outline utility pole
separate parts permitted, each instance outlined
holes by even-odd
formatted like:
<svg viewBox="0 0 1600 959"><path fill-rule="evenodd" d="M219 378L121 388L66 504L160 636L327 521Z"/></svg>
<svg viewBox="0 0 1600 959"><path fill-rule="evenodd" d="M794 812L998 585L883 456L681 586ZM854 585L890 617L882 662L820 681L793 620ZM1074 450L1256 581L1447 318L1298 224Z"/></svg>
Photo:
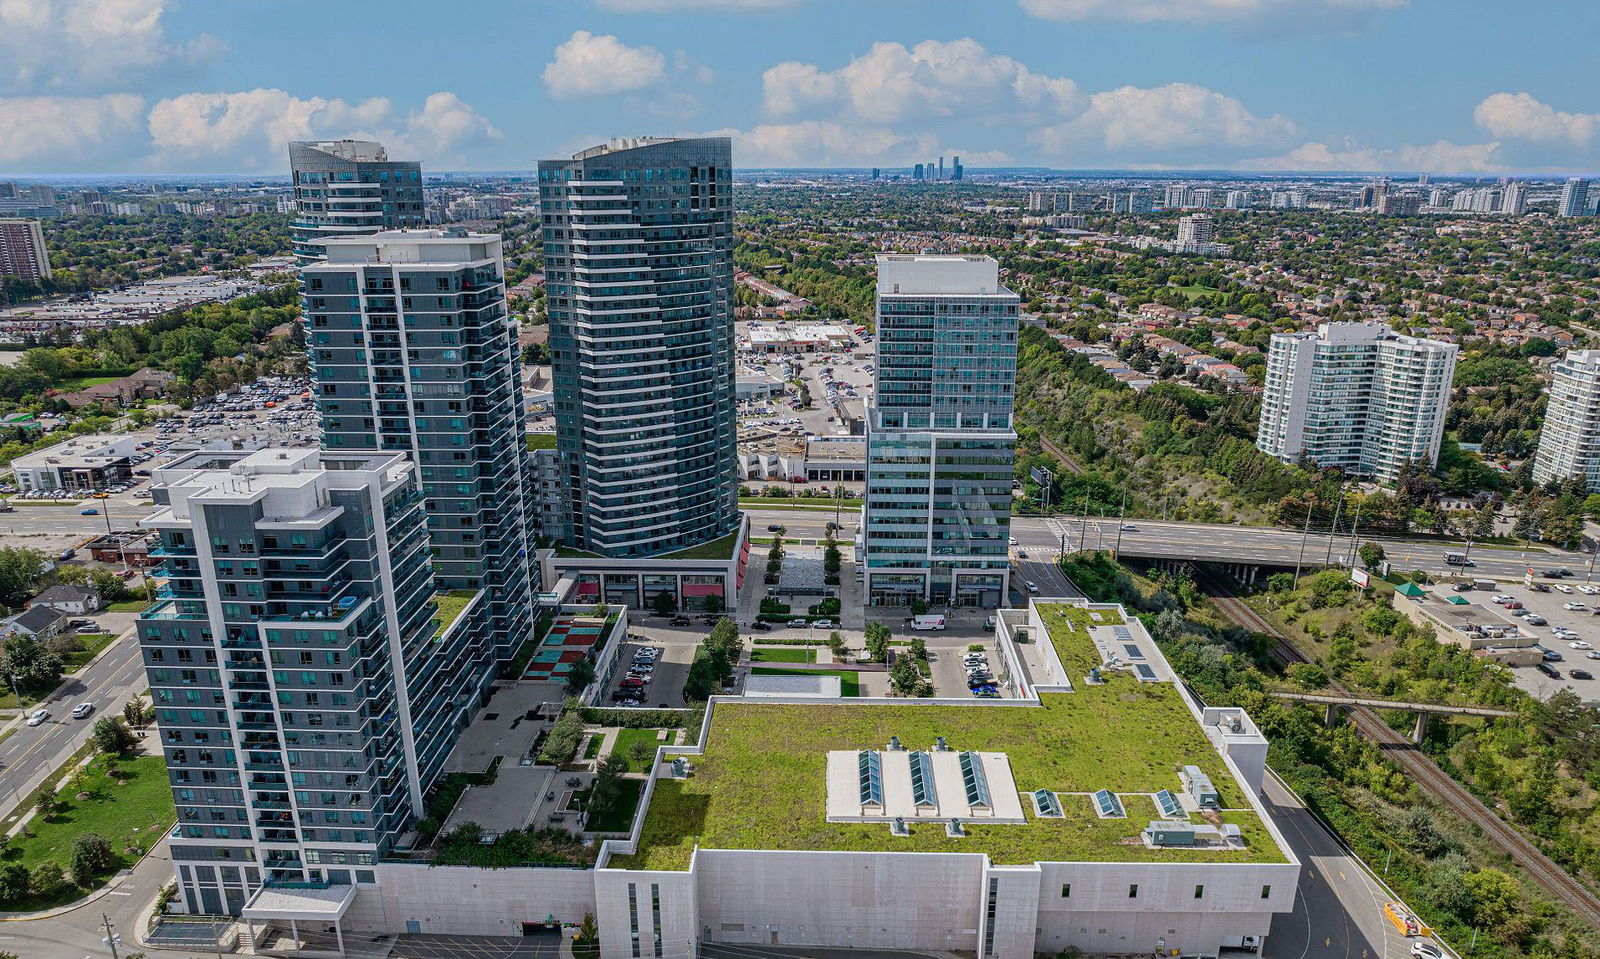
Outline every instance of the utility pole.
<svg viewBox="0 0 1600 959"><path fill-rule="evenodd" d="M1295 570L1294 578L1296 583L1300 577L1302 569L1305 550L1309 534L1309 530L1314 509L1313 504L1308 504L1306 521L1304 528Z"/></svg>
<svg viewBox="0 0 1600 959"><path fill-rule="evenodd" d="M1591 553L1591 557L1586 574L1585 582L1587 585L1591 581L1595 567L1596 557L1600 557L1600 537L1595 540L1595 546Z"/></svg>
<svg viewBox="0 0 1600 959"><path fill-rule="evenodd" d="M1089 500L1089 493L1086 488L1084 496L1084 504L1081 522L1080 523L1080 539L1078 552L1082 553L1086 546Z"/></svg>
<svg viewBox="0 0 1600 959"><path fill-rule="evenodd" d="M109 946L111 959L118 959L117 944L119 939L114 932L113 927L107 915L102 912L102 918L106 934L103 941Z"/></svg>
<svg viewBox="0 0 1600 959"><path fill-rule="evenodd" d="M1331 565L1332 551L1334 538L1337 533L1337 525L1340 514L1342 510L1343 501L1343 492L1341 483L1339 491L1336 509L1329 532L1324 566Z"/></svg>
<svg viewBox="0 0 1600 959"><path fill-rule="evenodd" d="M1355 570L1356 558L1357 533L1361 512L1362 504L1358 504L1353 520L1351 533L1349 550L1350 568Z"/></svg>
<svg viewBox="0 0 1600 959"><path fill-rule="evenodd" d="M1120 545L1126 512L1126 504L1127 494L1126 489L1124 489L1121 506L1119 512L1119 522L1116 540L1113 552L1114 557L1120 555Z"/></svg>

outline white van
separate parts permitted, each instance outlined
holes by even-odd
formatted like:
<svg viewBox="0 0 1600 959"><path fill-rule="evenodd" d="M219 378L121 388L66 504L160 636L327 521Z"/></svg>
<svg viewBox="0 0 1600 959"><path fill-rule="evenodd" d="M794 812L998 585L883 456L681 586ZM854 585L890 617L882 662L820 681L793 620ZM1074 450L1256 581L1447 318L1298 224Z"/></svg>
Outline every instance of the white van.
<svg viewBox="0 0 1600 959"><path fill-rule="evenodd" d="M919 631L942 630L946 629L946 617L942 615L922 615L913 617L911 628Z"/></svg>

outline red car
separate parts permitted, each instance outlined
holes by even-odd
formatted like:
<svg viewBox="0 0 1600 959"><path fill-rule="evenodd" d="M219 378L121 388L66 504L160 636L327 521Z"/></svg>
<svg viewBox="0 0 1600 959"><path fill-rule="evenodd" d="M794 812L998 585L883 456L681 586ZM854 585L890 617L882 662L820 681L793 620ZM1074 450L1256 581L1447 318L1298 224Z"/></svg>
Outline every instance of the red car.
<svg viewBox="0 0 1600 959"><path fill-rule="evenodd" d="M623 688L641 688L645 685L643 681L639 679L630 677L623 680L618 685Z"/></svg>

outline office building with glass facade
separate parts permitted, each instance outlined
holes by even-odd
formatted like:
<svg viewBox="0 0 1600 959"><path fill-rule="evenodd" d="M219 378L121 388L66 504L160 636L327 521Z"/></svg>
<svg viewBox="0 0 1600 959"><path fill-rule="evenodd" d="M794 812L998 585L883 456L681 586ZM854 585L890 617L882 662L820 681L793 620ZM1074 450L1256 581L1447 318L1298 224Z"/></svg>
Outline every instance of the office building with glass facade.
<svg viewBox="0 0 1600 959"><path fill-rule="evenodd" d="M515 325L507 312L500 236L434 228L325 240L326 260L303 265L301 276L307 340L323 427L323 448L329 451L372 450L407 453L417 465L426 503L436 573L441 589L484 589L487 594L468 628L478 641L458 665L463 689L486 696L499 664L512 658L528 637L540 586L531 555L534 482L526 439Z"/></svg>
<svg viewBox="0 0 1600 959"><path fill-rule="evenodd" d="M294 196L294 218L290 227L294 251L303 263L323 257L322 242L333 236L368 235L385 230L423 226L425 219L421 170L418 161L390 161L382 144L368 140L290 141L289 150Z"/></svg>
<svg viewBox="0 0 1600 959"><path fill-rule="evenodd" d="M1009 525L1016 435L1013 420L1020 298L999 283L997 262L988 256L945 255L878 255L876 366L873 396L867 412L867 482L862 538L866 598L870 605L901 605L916 601L997 607L1007 595Z"/></svg>
<svg viewBox="0 0 1600 959"><path fill-rule="evenodd" d="M730 552L739 527L734 370L731 143L727 137L613 140L567 159L540 161L539 178L558 443L570 507L562 538L571 549L609 560L660 559L727 539Z"/></svg>
<svg viewBox="0 0 1600 959"><path fill-rule="evenodd" d="M453 596L448 616L436 605L427 526L414 464L397 453L346 454L303 449L268 449L255 452L195 452L155 471L152 491L157 510L140 523L159 534L160 600L140 616L136 629L178 812L170 846L181 900L190 913L237 915L264 886L309 884L346 889L374 881L373 867L423 815L423 797L438 775L472 704L459 699L456 666L466 641L459 626L481 595Z"/></svg>

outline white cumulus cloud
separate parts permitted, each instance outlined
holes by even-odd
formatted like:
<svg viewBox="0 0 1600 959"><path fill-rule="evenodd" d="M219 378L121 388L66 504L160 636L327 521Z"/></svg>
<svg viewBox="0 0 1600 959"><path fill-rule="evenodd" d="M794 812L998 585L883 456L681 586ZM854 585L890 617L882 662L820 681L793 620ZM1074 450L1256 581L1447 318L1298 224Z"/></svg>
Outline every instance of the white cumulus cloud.
<svg viewBox="0 0 1600 959"><path fill-rule="evenodd" d="M1087 150L1101 150L1113 153L1143 152L1164 153L1175 151L1272 146L1291 142L1297 131L1294 122L1280 115L1262 116L1252 113L1241 101L1193 84L1175 83L1153 88L1127 86L1090 95L1086 109L1063 122L1039 128L1030 135L1031 141L1051 155L1066 156Z"/></svg>
<svg viewBox="0 0 1600 959"><path fill-rule="evenodd" d="M876 42L869 51L836 70L825 70L814 64L790 61L769 68L763 76L763 111L773 117L784 117L815 110L836 108L872 123L890 123L909 118L1010 113L1026 108L1066 109L1076 102L1079 90L1071 80L1038 74L1011 57L992 53L971 37L950 41L923 41L910 48L898 42Z"/></svg>
<svg viewBox="0 0 1600 959"><path fill-rule="evenodd" d="M336 98L296 97L280 89L260 88L247 91L185 94L161 100L150 109L148 124L153 166L162 169L269 169L283 166L287 141L346 136L383 141L393 157L429 161L453 160L459 147L501 137L500 131L456 94L445 91L429 95L420 107L398 118L393 102L383 97L351 102Z"/></svg>
<svg viewBox="0 0 1600 959"><path fill-rule="evenodd" d="M0 0L0 85L32 89L82 89L113 82L123 86L134 77L214 59L225 50L225 44L213 35L201 34L178 42L168 38L163 19L174 5L173 0Z"/></svg>
<svg viewBox="0 0 1600 959"><path fill-rule="evenodd" d="M545 66L542 77L550 96L561 98L612 94L641 89L659 81L664 75L666 60L660 52L649 46L630 47L613 35L598 35L579 29L555 49L554 59Z"/></svg>
<svg viewBox="0 0 1600 959"><path fill-rule="evenodd" d="M1419 171L1443 174L1496 173L1505 169L1498 157L1500 143L1461 144L1440 140L1430 144L1409 144L1393 148L1375 148L1352 140L1331 146L1322 142L1307 142L1282 155L1257 158L1243 162L1241 168L1275 171L1356 172L1408 172Z"/></svg>
<svg viewBox="0 0 1600 959"><path fill-rule="evenodd" d="M1600 130L1600 114L1560 111L1525 92L1514 94L1501 91L1486 98L1473 110L1476 124L1494 137L1545 142L1565 141L1578 146L1588 145Z"/></svg>
<svg viewBox="0 0 1600 959"><path fill-rule="evenodd" d="M28 170L28 164L49 164L56 169L62 160L91 160L109 156L112 147L125 146L139 138L144 117L144 99L130 94L113 94L99 97L34 96L0 98L0 166L15 170ZM38 172L47 172L42 166L33 168Z"/></svg>

